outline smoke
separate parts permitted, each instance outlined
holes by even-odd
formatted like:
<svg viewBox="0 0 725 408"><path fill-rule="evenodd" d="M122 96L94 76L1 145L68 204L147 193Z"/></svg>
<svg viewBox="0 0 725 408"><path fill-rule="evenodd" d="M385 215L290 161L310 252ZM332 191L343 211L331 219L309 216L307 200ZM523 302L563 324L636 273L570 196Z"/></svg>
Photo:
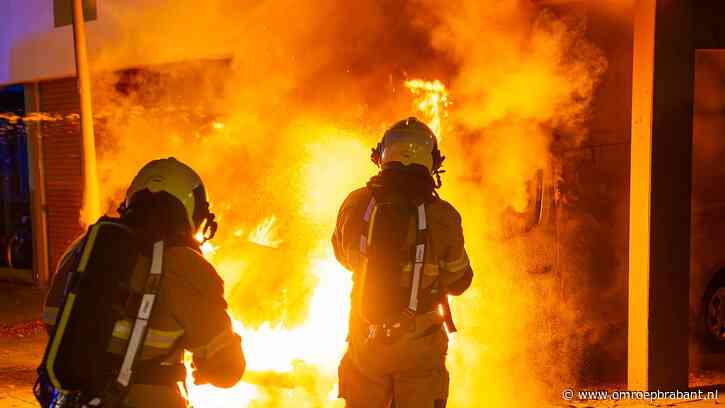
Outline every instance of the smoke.
<svg viewBox="0 0 725 408"><path fill-rule="evenodd" d="M477 276L473 294L464 295L454 306L463 329L452 348L451 368L454 374L451 403L462 405L477 401L482 406L536 406L542 399L557 398L559 390L576 383L577 370L581 363L581 345L597 339L582 338L577 302L562 302L561 280L569 277L550 271L564 260L559 259L554 227L545 225L505 240L500 239L508 215L523 212L531 205L531 191L526 184L542 169L549 183L556 178L557 158L550 154L552 143L570 147L579 145L586 136L586 122L594 90L607 65L602 52L585 37L585 20L575 17L561 17L523 1L467 2L457 1L443 8L424 1L431 14L418 24L430 27L433 47L456 62L458 72L450 79L452 104L449 130L455 136L445 135L444 146L453 158L448 168L459 179L448 183L444 192L463 214L468 249L476 261ZM455 372L468 372L476 375L461 376Z"/></svg>
<svg viewBox="0 0 725 408"><path fill-rule="evenodd" d="M348 192L363 185L375 170L366 158L386 126L403 117L415 115L414 98L402 85L407 78L438 79L449 88L450 105L441 130L447 170L442 193L462 214L468 249L476 275L472 289L452 304L461 332L452 339L449 358L452 375L451 406L533 406L573 381L580 351L566 340L575 336L576 305L559 304L560 282L551 270L557 261L554 234L550 226L504 234L511 219L525 218L532 205L531 181L540 170L549 186L556 179L556 158L551 154L552 144L576 146L584 139L592 96L607 63L600 50L585 37L586 21L580 17L563 17L524 0L367 2L310 1L246 2L223 0L205 1L140 1L137 8L110 2L107 13L112 27L105 33L114 43L93 56L100 175L105 207L111 212L122 199L125 187L141 165L158 157L174 156L194 167L205 181L221 226L212 259L225 280L232 314L248 328L280 327L292 331L310 320L311 299L327 276L312 264L331 256L328 241L338 207ZM302 382L295 395L295 406L323 406L329 397L318 392L334 381L335 372L304 365L291 376ZM243 239L255 226L273 214L279 221L279 249L257 248ZM284 406L284 394L270 384L253 406ZM319 339L329 336L342 343L346 322L343 312L334 326L320 329ZM145 61L143 69L116 71L118 67L138 66L138 59ZM247 352L250 363L265 356ZM346 298L345 285L341 285L338 300Z"/></svg>

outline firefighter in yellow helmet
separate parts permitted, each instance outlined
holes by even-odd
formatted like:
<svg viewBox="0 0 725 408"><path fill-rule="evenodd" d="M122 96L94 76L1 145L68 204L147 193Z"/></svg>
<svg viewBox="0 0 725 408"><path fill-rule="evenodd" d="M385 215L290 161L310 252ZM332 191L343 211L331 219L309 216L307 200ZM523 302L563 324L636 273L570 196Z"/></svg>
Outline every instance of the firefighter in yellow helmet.
<svg viewBox="0 0 725 408"><path fill-rule="evenodd" d="M184 349L193 353L194 378L196 383L208 383L220 387L230 387L239 381L245 369L245 361L239 336L233 332L223 296L223 282L212 265L203 258L196 235L201 229L207 238L212 238L216 229L213 215L210 211L202 181L194 170L173 158L154 160L145 165L131 183L117 221L131 228L141 240L163 239L165 243L163 255L163 276L158 292L158 300L152 311L148 331L136 364L133 380L122 406L141 408L146 407L187 407L179 382L185 381L185 370L182 361ZM58 320L58 311L62 305L67 278L73 269L80 251L80 239L70 247L60 261L45 304L43 320L51 331ZM128 320L116 321L108 350L113 355L122 356L129 339L133 322ZM131 277L132 290L141 293L150 261L142 256Z"/></svg>
<svg viewBox="0 0 725 408"><path fill-rule="evenodd" d="M446 407L449 379L445 364L448 342L447 331L455 331L447 301L447 295L460 295L470 286L473 274L464 246L460 215L451 204L439 198L435 190L441 184L438 175L443 157L438 149L435 135L427 126L413 117L398 122L385 132L383 139L373 151L372 161L382 169L365 187L352 192L341 206L332 242L337 260L354 274L347 354L342 359L339 370L340 397L345 399L347 408L380 408L392 406L400 408Z"/></svg>

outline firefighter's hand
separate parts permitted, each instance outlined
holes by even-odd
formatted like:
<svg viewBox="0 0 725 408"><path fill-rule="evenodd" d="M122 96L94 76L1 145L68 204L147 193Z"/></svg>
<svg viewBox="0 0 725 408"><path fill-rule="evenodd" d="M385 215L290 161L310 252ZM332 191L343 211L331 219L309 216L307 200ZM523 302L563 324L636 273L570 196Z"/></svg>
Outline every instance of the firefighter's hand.
<svg viewBox="0 0 725 408"><path fill-rule="evenodd" d="M192 370L192 375L194 382L195 385L200 385L207 384L210 382L207 377L207 376L203 375L205 374L196 369Z"/></svg>
<svg viewBox="0 0 725 408"><path fill-rule="evenodd" d="M246 364L239 340L227 346L220 349L210 358L202 358L194 357L194 371L192 371L192 376L195 384L210 384L216 387L223 388L229 388L236 384L241 378L246 368ZM238 335L234 338L238 339Z"/></svg>
<svg viewBox="0 0 725 408"><path fill-rule="evenodd" d="M445 323L446 319L446 317L437 310L433 313L429 313L426 317L428 317L424 320L423 320L421 324L425 326L422 327L427 327L441 325Z"/></svg>

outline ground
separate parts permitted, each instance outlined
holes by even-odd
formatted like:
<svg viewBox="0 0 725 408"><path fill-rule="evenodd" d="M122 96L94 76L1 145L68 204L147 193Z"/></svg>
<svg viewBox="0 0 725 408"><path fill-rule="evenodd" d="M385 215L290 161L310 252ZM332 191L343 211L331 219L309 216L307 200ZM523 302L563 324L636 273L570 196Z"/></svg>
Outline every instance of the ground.
<svg viewBox="0 0 725 408"><path fill-rule="evenodd" d="M9 408L32 407L38 406L31 390L36 377L35 370L40 360L47 337L41 330L29 336L5 335L0 336L0 408Z"/></svg>
<svg viewBox="0 0 725 408"><path fill-rule="evenodd" d="M35 380L35 372L42 354L47 337L39 320L45 291L39 288L5 283L0 283L0 328L0 408L8 408L31 407L37 406L32 393L32 386Z"/></svg>
<svg viewBox="0 0 725 408"><path fill-rule="evenodd" d="M38 319L40 315L44 293L43 289L11 284L0 283L0 345L0 408L24 408L37 406L31 390L36 377L35 372L44 349L47 338L44 328ZM721 406L721 400L658 401L653 403L626 401L578 401L566 402L562 401L541 405L556 408L603 408L624 407L629 408L662 407L702 408ZM697 381L705 384L717 381L707 378L698 378Z"/></svg>

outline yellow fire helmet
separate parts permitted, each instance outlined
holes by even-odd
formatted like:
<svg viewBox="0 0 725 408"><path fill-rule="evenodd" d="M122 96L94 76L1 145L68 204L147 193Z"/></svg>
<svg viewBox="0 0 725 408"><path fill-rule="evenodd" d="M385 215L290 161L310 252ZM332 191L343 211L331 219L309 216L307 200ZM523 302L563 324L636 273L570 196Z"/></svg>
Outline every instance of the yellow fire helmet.
<svg viewBox="0 0 725 408"><path fill-rule="evenodd" d="M429 127L414 117L399 121L386 131L381 142L373 149L371 160L382 169L387 163L398 162L404 165L421 165L428 169L430 173L434 174L438 172L444 159L438 148L436 136Z"/></svg>
<svg viewBox="0 0 725 408"><path fill-rule="evenodd" d="M152 193L165 192L177 199L184 207L192 234L196 234L203 225L204 240L211 239L215 233L217 226L214 220L215 216L210 211L203 182L198 174L191 167L171 157L151 161L144 166L134 178L127 192L122 208L128 208L135 194L147 190Z"/></svg>

